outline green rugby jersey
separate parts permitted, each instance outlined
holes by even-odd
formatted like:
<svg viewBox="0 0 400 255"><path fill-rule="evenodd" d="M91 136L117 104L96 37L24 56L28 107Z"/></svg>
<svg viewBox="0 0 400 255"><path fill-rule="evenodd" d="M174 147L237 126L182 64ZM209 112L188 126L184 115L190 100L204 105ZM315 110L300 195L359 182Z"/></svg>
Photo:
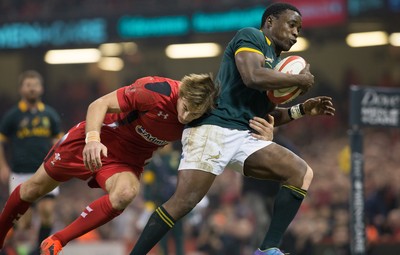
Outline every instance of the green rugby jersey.
<svg viewBox="0 0 400 255"><path fill-rule="evenodd" d="M11 147L11 168L14 173L34 173L41 164L45 156L46 156L52 145L52 139L61 137L62 134L60 130L60 118L54 109L49 106L42 103L39 103L36 110L28 110L27 105L21 100L18 105L10 109L3 117L0 124L0 142L8 142Z"/></svg>
<svg viewBox="0 0 400 255"><path fill-rule="evenodd" d="M275 107L268 99L265 91L261 91L247 87L243 82L235 63L235 55L242 51L248 51L262 54L265 58L265 68L271 68L275 67L279 60L275 53L272 43L260 30L253 28L244 28L239 31L229 43L224 53L218 74L215 81L221 86L221 93L217 101L217 108L210 113L197 120L192 122L187 126L196 126L204 124L211 124L223 127L242 130L250 129L248 121L255 116L263 117Z"/></svg>

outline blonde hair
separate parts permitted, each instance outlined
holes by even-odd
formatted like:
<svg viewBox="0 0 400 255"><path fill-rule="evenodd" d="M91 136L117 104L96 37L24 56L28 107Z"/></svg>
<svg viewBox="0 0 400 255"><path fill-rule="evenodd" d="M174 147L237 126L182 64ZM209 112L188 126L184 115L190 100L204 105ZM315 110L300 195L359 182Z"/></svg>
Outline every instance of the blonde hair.
<svg viewBox="0 0 400 255"><path fill-rule="evenodd" d="M216 100L219 94L220 89L218 85L213 82L212 74L191 74L183 77L181 81L181 84L179 92L179 96L186 99L189 104L188 107L191 110L204 110L207 112L215 108Z"/></svg>

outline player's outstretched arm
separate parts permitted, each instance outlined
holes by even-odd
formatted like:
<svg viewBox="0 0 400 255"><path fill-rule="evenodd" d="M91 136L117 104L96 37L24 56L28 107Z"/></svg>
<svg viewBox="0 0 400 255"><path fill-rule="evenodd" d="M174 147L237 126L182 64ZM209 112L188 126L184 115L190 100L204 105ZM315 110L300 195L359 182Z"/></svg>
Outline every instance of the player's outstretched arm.
<svg viewBox="0 0 400 255"><path fill-rule="evenodd" d="M116 91L110 93L99 98L90 104L87 111L86 120L86 138L85 140L86 144L83 150L83 158L85 166L92 171L99 169L102 165L101 156L107 157L107 149L100 141L100 133L101 127L105 117L106 113L112 112L116 113L121 111L119 105Z"/></svg>
<svg viewBox="0 0 400 255"><path fill-rule="evenodd" d="M335 109L333 105L332 98L325 96L319 96L308 99L301 104L295 105L289 108L284 108L276 107L270 114L274 117L275 121L275 126L279 126L287 123L291 121L302 117L306 115L313 116L323 115L332 116L335 114Z"/></svg>
<svg viewBox="0 0 400 255"><path fill-rule="evenodd" d="M333 116L335 113L335 109L333 105L332 99L331 97L323 96L320 96L312 98L306 100L303 104L304 111L306 115L314 116L319 115L324 115Z"/></svg>

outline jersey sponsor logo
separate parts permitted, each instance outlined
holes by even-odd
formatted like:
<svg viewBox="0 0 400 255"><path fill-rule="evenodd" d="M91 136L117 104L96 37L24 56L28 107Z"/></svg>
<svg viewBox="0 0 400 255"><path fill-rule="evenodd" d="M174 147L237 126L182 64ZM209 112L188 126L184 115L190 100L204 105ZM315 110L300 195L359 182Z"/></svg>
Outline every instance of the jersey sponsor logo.
<svg viewBox="0 0 400 255"><path fill-rule="evenodd" d="M162 119L167 119L169 115L170 114L165 113L161 111L159 111L157 115L157 116L162 117L164 118Z"/></svg>
<svg viewBox="0 0 400 255"><path fill-rule="evenodd" d="M28 137L49 137L51 136L51 132L49 128L43 127L35 127L31 129L27 128L23 128L17 131L17 137L21 139Z"/></svg>
<svg viewBox="0 0 400 255"><path fill-rule="evenodd" d="M135 128L136 132L141 136L147 141L157 145L159 146L163 146L169 143L168 142L168 141L157 139L159 138L155 137L146 131L147 130L140 125L137 125Z"/></svg>
<svg viewBox="0 0 400 255"><path fill-rule="evenodd" d="M42 117L36 116L31 120L28 118L24 118L20 121L18 130L16 134L16 135L19 139L23 139L29 137L49 137L51 136L50 121L48 117Z"/></svg>

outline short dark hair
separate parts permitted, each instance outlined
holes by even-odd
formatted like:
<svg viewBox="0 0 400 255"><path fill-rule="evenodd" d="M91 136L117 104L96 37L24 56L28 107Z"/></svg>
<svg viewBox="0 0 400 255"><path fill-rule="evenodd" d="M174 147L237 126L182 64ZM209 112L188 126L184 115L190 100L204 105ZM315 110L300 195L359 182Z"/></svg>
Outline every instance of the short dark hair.
<svg viewBox="0 0 400 255"><path fill-rule="evenodd" d="M280 14L287 10L291 10L297 12L301 17L301 12L294 6L290 4L286 3L273 3L266 8L263 14L261 22L261 28L263 27L265 23L268 16L272 15L276 17L279 17Z"/></svg>
<svg viewBox="0 0 400 255"><path fill-rule="evenodd" d="M43 78L40 73L34 70L27 70L20 74L18 81L20 86L22 85L25 79L30 78L37 78L43 86Z"/></svg>

